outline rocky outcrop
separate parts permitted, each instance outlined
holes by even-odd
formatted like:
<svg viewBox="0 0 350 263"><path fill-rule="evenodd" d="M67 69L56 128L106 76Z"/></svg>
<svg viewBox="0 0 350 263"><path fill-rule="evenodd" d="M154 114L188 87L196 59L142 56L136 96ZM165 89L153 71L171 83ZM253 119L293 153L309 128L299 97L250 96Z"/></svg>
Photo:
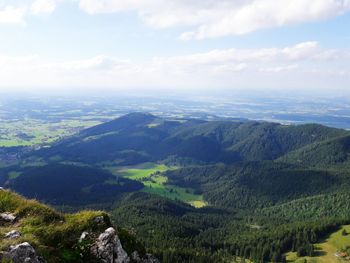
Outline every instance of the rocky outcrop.
<svg viewBox="0 0 350 263"><path fill-rule="evenodd" d="M20 232L16 230L13 230L5 234L5 238L8 239L15 239L20 237L21 235L21 233Z"/></svg>
<svg viewBox="0 0 350 263"><path fill-rule="evenodd" d="M131 261L135 263L160 263L160 262L157 258L150 254L146 254L142 259L137 251L134 251L131 256Z"/></svg>
<svg viewBox="0 0 350 263"><path fill-rule="evenodd" d="M123 248L121 244L120 240L114 228L110 227L105 232L101 234L93 245L91 251L93 255L104 263L127 263L131 262L136 263L160 263L160 261L151 254L146 254L145 256L141 257L137 251L133 252L129 258L127 252ZM83 232L80 238L80 242L88 236L88 232Z"/></svg>
<svg viewBox="0 0 350 263"><path fill-rule="evenodd" d="M9 260L14 263L45 263L45 261L39 257L34 249L29 243L25 242L24 243L13 246L11 246L9 252L5 252L2 256L3 259Z"/></svg>
<svg viewBox="0 0 350 263"><path fill-rule="evenodd" d="M14 214L8 213L4 212L6 213L0 213L0 222L11 223L12 223L16 220L16 216L12 215Z"/></svg>
<svg viewBox="0 0 350 263"><path fill-rule="evenodd" d="M66 260L62 257L66 252L66 255L74 255L74 262L130 263L156 263L159 261L150 261L153 257L144 254L145 249L138 243L134 237L125 230L121 228L122 237L126 250L122 245L116 230L110 226L112 226L109 216L105 212L97 211L84 211L74 214L62 214L57 212L49 207L32 200L28 202L28 200L9 191L0 189L0 228L0 248L4 251L0 251L0 262L23 263L42 263L46 260L49 262L62 262ZM142 251L141 257L137 252L133 253L133 259L126 251L135 251L133 250ZM46 226L54 239L47 238ZM41 252L45 259L40 256ZM41 248L37 252L36 248ZM7 209L11 206L11 210Z"/></svg>
<svg viewBox="0 0 350 263"><path fill-rule="evenodd" d="M90 234L86 231L84 231L81 235L79 239L79 243L83 242L89 235Z"/></svg>
<svg viewBox="0 0 350 263"><path fill-rule="evenodd" d="M93 255L104 263L129 263L130 259L125 251L122 246L114 228L110 227L105 232L101 234L96 241L96 243L92 246L91 251Z"/></svg>
<svg viewBox="0 0 350 263"><path fill-rule="evenodd" d="M146 254L144 258L141 261L141 263L160 263L160 262L156 257L151 254Z"/></svg>
<svg viewBox="0 0 350 263"><path fill-rule="evenodd" d="M94 223L96 223L98 225L104 225L105 223L104 217L103 216L99 216L95 218L94 219Z"/></svg>

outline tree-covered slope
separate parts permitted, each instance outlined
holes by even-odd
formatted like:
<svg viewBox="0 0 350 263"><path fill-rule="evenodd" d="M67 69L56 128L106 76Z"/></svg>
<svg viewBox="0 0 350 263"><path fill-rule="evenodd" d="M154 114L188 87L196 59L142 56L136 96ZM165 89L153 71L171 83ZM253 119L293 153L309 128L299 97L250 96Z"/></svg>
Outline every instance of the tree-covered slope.
<svg viewBox="0 0 350 263"><path fill-rule="evenodd" d="M350 191L341 191L330 194L324 194L298 199L293 200L285 203L261 209L254 210L254 215L260 217L268 218L268 220L274 219L279 220L285 222L312 220L316 220L320 218L349 219L350 211L350 204L348 201L350 198Z"/></svg>
<svg viewBox="0 0 350 263"><path fill-rule="evenodd" d="M312 143L329 139L346 133L345 131L337 129L331 128L316 124L310 124L294 126L284 126L279 124L263 123L256 126L250 134L249 131L243 131L247 138L232 146L231 150L239 152L243 159L251 161L266 160L273 160L286 153Z"/></svg>
<svg viewBox="0 0 350 263"><path fill-rule="evenodd" d="M296 165L268 161L262 162L252 162L238 163L234 165L220 165L189 167L167 171L166 174L169 179L169 183L174 185L192 187L198 192L203 193L204 199L213 205L244 209L258 207L267 206L273 204L292 200L298 198L325 193L335 192L349 188L350 184L350 176L347 172L326 171L315 169L302 168Z"/></svg>
<svg viewBox="0 0 350 263"><path fill-rule="evenodd" d="M140 238L145 244L147 248L165 263L196 262L229 262L232 258L231 254L219 253L217 250L229 235L229 229L225 227L230 222L236 226L235 230L248 228L242 223L234 220L235 213L221 209L211 208L205 208L197 209L186 204L161 197L144 193L134 193L126 196L117 202L113 208L111 214L113 220L121 225L134 228L137 232Z"/></svg>
<svg viewBox="0 0 350 263"><path fill-rule="evenodd" d="M212 207L196 209L178 202L143 193L129 195L117 203L112 212L112 218L121 224L127 222L127 227L132 226L147 248L157 255L164 263L201 262L205 263L234 262L242 258L251 259L255 262L285 262L283 254L292 251L304 250L309 254L314 253L312 244L320 241L328 234L336 230L342 224L349 223L349 219L345 220L336 216L341 209L343 214L349 213L349 207L347 203L341 203L334 209L329 205L329 216L321 217L323 211L311 217L304 217L300 216L306 211L298 210L297 215L286 218L277 207L275 215L271 216L274 207L256 210L252 208L244 211L237 211L226 209L219 209ZM320 198L307 207L311 209L317 209L325 199ZM294 211L286 209L286 214ZM299 199L298 203L302 205L303 201ZM310 202L305 198L305 205ZM332 198L325 197L329 202ZM339 197L334 197L334 200L339 200ZM306 215L310 215L309 211Z"/></svg>
<svg viewBox="0 0 350 263"><path fill-rule="evenodd" d="M102 204L106 202L111 203L123 193L141 190L143 187L142 183L124 178L115 176L105 171L100 169L82 166L58 164L52 164L48 165L33 167L17 167L17 176L7 181L6 186L20 193L29 198L35 198L56 205L68 205L73 206L91 204Z"/></svg>
<svg viewBox="0 0 350 263"><path fill-rule="evenodd" d="M70 160L91 163L113 161L121 165L135 164L148 161L158 161L166 159L172 156L192 159L197 161L214 163L219 162L232 163L244 160L249 161L272 160L311 143L318 142L346 134L344 130L336 129L314 124L295 126L288 126L272 123L248 121L244 122L228 121L174 120L165 120L149 114L139 113L133 113L83 131L77 135L54 144L51 148L38 151L34 155L52 160Z"/></svg>
<svg viewBox="0 0 350 263"><path fill-rule="evenodd" d="M291 163L296 163L307 166L320 167L325 167L338 164L344 163L349 160L350 148L350 135L345 135L347 136L343 136L311 144L291 152L284 156L280 158L280 161Z"/></svg>

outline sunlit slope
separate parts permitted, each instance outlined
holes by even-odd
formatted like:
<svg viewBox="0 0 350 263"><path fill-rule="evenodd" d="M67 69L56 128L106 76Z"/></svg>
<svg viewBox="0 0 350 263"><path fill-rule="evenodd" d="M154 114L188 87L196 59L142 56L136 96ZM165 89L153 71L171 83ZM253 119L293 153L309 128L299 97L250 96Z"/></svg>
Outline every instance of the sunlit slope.
<svg viewBox="0 0 350 263"><path fill-rule="evenodd" d="M332 263L347 262L346 257L342 258L341 255L342 252L348 254L350 246L350 225L346 225L341 227L338 231L330 235L324 242L320 243L314 245L315 249L315 257L297 257L296 252L291 252L287 254L287 258L288 262L304 263L306 259L308 263Z"/></svg>

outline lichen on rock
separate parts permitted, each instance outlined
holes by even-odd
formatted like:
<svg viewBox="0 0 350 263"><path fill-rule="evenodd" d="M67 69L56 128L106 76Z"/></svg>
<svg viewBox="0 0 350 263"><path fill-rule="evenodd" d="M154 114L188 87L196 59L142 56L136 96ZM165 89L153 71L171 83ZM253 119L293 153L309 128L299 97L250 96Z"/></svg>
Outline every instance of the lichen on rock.
<svg viewBox="0 0 350 263"><path fill-rule="evenodd" d="M45 261L40 257L38 255L34 249L28 242L26 242L17 245L11 246L8 252L6 252L2 255L3 259L9 260L14 263L45 263Z"/></svg>
<svg viewBox="0 0 350 263"><path fill-rule="evenodd" d="M105 232L100 235L91 249L91 253L97 258L101 260L102 262L107 263L129 263L130 259L126 252L123 248L114 228L110 227L104 231Z"/></svg>

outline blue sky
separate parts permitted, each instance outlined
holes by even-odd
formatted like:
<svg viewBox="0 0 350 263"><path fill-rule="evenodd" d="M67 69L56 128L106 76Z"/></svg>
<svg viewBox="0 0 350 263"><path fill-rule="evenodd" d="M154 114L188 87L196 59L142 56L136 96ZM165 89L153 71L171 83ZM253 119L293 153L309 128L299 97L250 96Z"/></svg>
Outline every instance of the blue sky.
<svg viewBox="0 0 350 263"><path fill-rule="evenodd" d="M350 0L245 0L195 0L191 1L179 0L34 0L0 0L0 89L64 89L77 87L89 89L110 89L119 90L138 89L187 90L216 89L313 90L346 91L350 78Z"/></svg>

